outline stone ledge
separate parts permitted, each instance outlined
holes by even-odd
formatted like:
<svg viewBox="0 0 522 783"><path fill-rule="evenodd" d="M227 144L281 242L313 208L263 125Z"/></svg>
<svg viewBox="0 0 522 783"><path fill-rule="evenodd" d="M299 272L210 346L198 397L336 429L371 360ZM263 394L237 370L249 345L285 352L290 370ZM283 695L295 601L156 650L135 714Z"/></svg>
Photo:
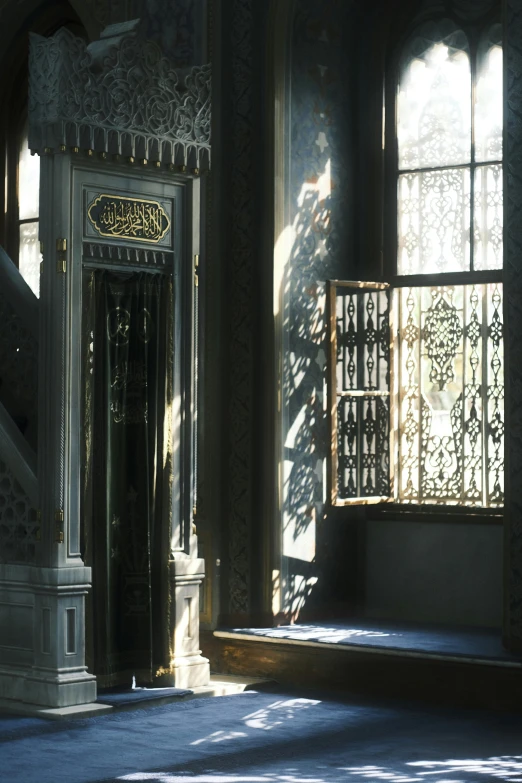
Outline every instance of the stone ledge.
<svg viewBox="0 0 522 783"><path fill-rule="evenodd" d="M106 714L139 709L149 709L171 703L184 702L196 699L236 695L266 685L269 681L262 678L237 676L233 675L211 675L209 685L194 687L191 693L182 695L169 695L162 698L155 698L128 704L112 706L98 702L87 704L56 708L49 708L27 703L18 702L10 699L0 699L0 712L15 714L31 717L38 717L53 720L79 719L83 718L96 717Z"/></svg>
<svg viewBox="0 0 522 783"><path fill-rule="evenodd" d="M49 708L27 703L18 702L10 699L0 699L0 712L15 714L28 717L38 717L56 720L93 717L113 711L113 707L104 704L94 703L55 708Z"/></svg>

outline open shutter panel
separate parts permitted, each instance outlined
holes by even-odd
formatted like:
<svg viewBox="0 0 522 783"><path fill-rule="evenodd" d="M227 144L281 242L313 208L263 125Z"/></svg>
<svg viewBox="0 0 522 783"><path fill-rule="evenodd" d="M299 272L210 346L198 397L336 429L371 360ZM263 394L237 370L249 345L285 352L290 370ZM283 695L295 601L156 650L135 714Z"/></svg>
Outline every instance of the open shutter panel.
<svg viewBox="0 0 522 783"><path fill-rule="evenodd" d="M375 503L390 500L391 491L390 454L390 368L391 364L390 321L391 291L388 284L342 281L328 281L329 307L329 402L331 433L330 469L329 473L331 501L334 506Z"/></svg>

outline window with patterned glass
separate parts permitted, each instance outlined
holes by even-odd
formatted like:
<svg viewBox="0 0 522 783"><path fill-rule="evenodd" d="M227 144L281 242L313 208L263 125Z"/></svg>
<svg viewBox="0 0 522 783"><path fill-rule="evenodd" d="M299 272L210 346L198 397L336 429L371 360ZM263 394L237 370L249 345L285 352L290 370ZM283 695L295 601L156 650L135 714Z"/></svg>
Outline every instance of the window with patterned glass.
<svg viewBox="0 0 522 783"><path fill-rule="evenodd" d="M448 19L423 25L410 38L402 52L396 98L397 253L396 272L387 284L330 283L332 464L330 474L334 505L391 500L402 503L480 506L488 509L504 505L504 375L502 299L502 51L499 24L469 36Z"/></svg>
<svg viewBox="0 0 522 783"><path fill-rule="evenodd" d="M42 257L40 252L39 231L39 205L40 159L38 155L32 155L28 143L29 86L28 61L28 37L31 32L45 37L53 34L60 28L68 29L73 35L87 39L86 31L68 0L53 0L53 2L33 2L27 13L20 11L19 25L6 58L8 78L5 82L3 92L2 117L4 121L0 127L0 146L2 150L4 181L0 227L0 245L20 271L21 275L38 298L40 293L40 273Z"/></svg>
<svg viewBox="0 0 522 783"><path fill-rule="evenodd" d="M19 242L18 263L20 272L37 297L39 296L40 282L40 268L41 256L38 230L39 222L39 196L40 162L38 155L31 155L28 145L28 130L27 123L20 139L18 161L18 238Z"/></svg>
<svg viewBox="0 0 522 783"><path fill-rule="evenodd" d="M423 27L409 42L402 60L397 99L398 190L398 275L502 269L502 54L499 25L489 28L472 55L465 33L448 21Z"/></svg>

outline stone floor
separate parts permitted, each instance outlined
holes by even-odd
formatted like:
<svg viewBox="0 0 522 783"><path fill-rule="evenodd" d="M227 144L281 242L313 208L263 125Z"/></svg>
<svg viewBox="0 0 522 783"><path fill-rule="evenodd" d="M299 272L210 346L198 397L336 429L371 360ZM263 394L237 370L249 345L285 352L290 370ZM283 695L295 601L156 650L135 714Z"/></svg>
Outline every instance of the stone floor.
<svg viewBox="0 0 522 783"><path fill-rule="evenodd" d="M397 702L377 703L335 698L329 694L282 690L274 692L247 692L240 695L199 700L106 715L95 718L60 722L0 715L0 780L4 783L99 783L103 781L149 781L153 783L316 783L378 781L397 783L457 783L522 780L522 715L472 711L444 710Z"/></svg>

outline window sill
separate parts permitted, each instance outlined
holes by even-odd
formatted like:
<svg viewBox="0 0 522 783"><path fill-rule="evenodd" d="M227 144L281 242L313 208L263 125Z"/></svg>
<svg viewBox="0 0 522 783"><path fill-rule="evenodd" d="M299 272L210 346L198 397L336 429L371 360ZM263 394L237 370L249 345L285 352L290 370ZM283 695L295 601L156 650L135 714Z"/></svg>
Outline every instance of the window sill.
<svg viewBox="0 0 522 783"><path fill-rule="evenodd" d="M367 520L378 519L393 519L399 521L447 523L451 524L479 524L502 525L504 520L504 508L484 508L437 505L409 505L394 503L387 503L378 506L366 507L366 516Z"/></svg>

